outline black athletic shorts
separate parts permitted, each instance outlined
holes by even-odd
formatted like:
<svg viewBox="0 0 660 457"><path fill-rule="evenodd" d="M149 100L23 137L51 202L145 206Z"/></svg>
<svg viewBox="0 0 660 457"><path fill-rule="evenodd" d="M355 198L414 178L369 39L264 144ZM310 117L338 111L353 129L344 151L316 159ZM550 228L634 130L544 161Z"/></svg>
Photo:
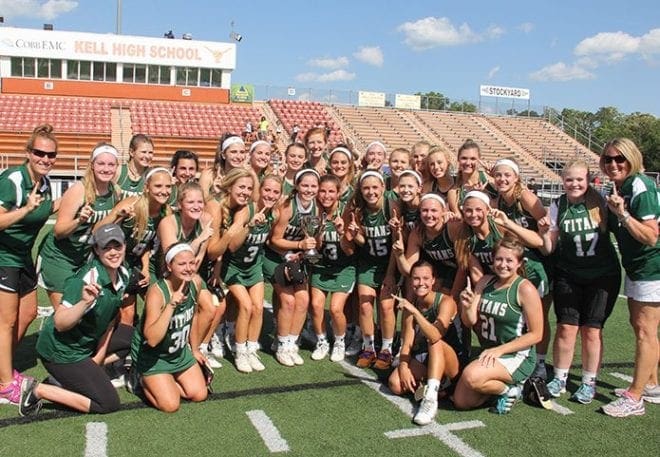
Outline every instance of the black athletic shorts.
<svg viewBox="0 0 660 457"><path fill-rule="evenodd" d="M0 290L12 293L17 293L20 297L36 289L37 285L37 276L34 266L31 265L27 267L16 267L0 266Z"/></svg>
<svg viewBox="0 0 660 457"><path fill-rule="evenodd" d="M554 308L558 323L570 325L602 328L610 315L616 302L620 286L620 279L619 275L601 277L590 280L581 280L571 276L567 273L556 269L553 292Z"/></svg>

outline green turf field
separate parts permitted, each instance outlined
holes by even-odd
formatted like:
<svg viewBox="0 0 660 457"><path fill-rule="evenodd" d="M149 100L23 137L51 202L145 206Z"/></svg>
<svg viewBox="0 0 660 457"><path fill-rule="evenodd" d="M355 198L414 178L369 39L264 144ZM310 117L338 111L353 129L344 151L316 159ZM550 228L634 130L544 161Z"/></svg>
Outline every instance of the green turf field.
<svg viewBox="0 0 660 457"><path fill-rule="evenodd" d="M623 419L610 418L598 412L599 407L612 399L611 389L628 385L616 375L631 375L634 342L625 301L621 298L605 330L605 354L596 400L590 405L573 404L565 396L557 402L568 416L519 403L507 416L496 416L483 409L466 412L455 412L449 403L442 403L435 424L421 428L413 424L410 415L412 401L405 399L397 406L387 399L374 380L387 374L353 368L352 360L339 364L328 361L312 362L309 350L303 351L305 366L292 368L280 367L269 352L263 354L266 371L247 375L238 373L228 360L216 373L213 385L215 392L204 404L184 404L176 414L163 414L145 405L122 389L122 411L106 416L73 414L47 403L38 417L20 418L15 406L0 406L0 456L228 456L262 456L284 453L295 456L457 456L645 456L660 456L660 407L646 403L646 416ZM39 320L18 349L16 366L41 380L46 373L35 357L34 346ZM576 390L580 380L578 347L568 391ZM270 316L266 312L266 325L262 342L266 349L270 344ZM40 295L41 304L46 304L45 295Z"/></svg>

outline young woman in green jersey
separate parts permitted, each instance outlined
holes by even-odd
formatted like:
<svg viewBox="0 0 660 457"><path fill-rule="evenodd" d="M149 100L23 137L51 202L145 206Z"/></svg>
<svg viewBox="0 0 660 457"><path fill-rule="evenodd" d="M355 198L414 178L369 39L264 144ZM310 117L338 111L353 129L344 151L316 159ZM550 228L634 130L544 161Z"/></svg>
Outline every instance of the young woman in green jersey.
<svg viewBox="0 0 660 457"><path fill-rule="evenodd" d="M617 417L645 414L643 399L660 404L660 388L658 384L658 327L660 320L660 244L658 223L660 219L660 200L656 184L643 173L643 157L634 142L626 138L618 138L609 142L603 149L600 159L600 168L614 183L613 193L606 199L611 214L610 221L617 240L623 266L626 273L624 291L627 297L631 323L636 337L635 366L632 383L629 388L623 391L619 399L603 407L604 413Z"/></svg>
<svg viewBox="0 0 660 457"><path fill-rule="evenodd" d="M304 138L304 142L307 148L309 156L306 165L316 170L321 176L325 174L328 165L327 148L328 146L325 128L315 127L307 131Z"/></svg>
<svg viewBox="0 0 660 457"><path fill-rule="evenodd" d="M407 170L413 171L410 168L410 152L404 148L395 148L390 154L388 161L390 175L386 177L386 191L398 192L399 182L399 178L402 173Z"/></svg>
<svg viewBox="0 0 660 457"><path fill-rule="evenodd" d="M264 286L263 264L264 248L271 229L278 217L275 207L281 196L281 178L275 175L265 175L259 189L259 199L255 202L250 201L235 212L233 222L223 235L227 248L223 257L221 275L238 309L235 324L236 353L234 362L238 371L246 373L254 371L263 371L265 367L258 356L259 340L263 322Z"/></svg>
<svg viewBox="0 0 660 457"><path fill-rule="evenodd" d="M58 209L59 201L52 201L50 181L47 176L55 162L57 151L57 141L50 125L42 125L35 128L26 145L26 161L22 165L9 168L0 174L0 403L17 403L22 376L12 368L13 349L22 338L31 322L37 317L37 277L31 254L32 248L39 232L51 214Z"/></svg>
<svg viewBox="0 0 660 457"><path fill-rule="evenodd" d="M391 252L392 239L390 221L397 229L404 229L396 214L401 214L399 202L386 197L384 178L380 173L374 170L369 170L362 173L358 181L358 188L351 203L344 212L345 231L342 242L346 244L346 252L350 254L357 253L357 277L359 301L359 318L363 339L363 347L356 364L363 368L373 365L380 370L390 368L393 359L392 350L396 321L393 301L391 294L395 292L396 282L396 262ZM374 301L378 300L378 316L382 337L382 345L377 357L375 346Z"/></svg>
<svg viewBox="0 0 660 457"><path fill-rule="evenodd" d="M174 211L178 208L178 191L181 186L190 181L196 182L199 165L199 160L197 155L195 152L188 150L177 150L172 157L170 164L171 172L173 179L173 186L169 204Z"/></svg>
<svg viewBox="0 0 660 457"><path fill-rule="evenodd" d="M494 199L493 206L505 213L510 220L523 227L538 232L538 221L545 217L546 211L538 196L521 183L519 165L512 159L500 159L493 166L491 172L497 194ZM547 379L545 360L551 336L551 331L548 317L552 299L548 284L544 284L545 290L539 289L544 307L544 337L537 347L537 365L534 375ZM548 261L538 249L526 249L526 258L542 265L545 271Z"/></svg>
<svg viewBox="0 0 660 457"><path fill-rule="evenodd" d="M249 164L251 169L257 177L260 182L267 173L271 162L272 148L270 143L264 140L257 140L251 144L249 152Z"/></svg>
<svg viewBox="0 0 660 457"><path fill-rule="evenodd" d="M224 287L221 266L223 257L228 247L229 239L226 235L229 229L234 223L236 215L253 200L255 190L258 186L257 178L253 173L244 168L234 168L224 176L218 188L219 192L216 198L207 201L206 209L211 214L213 233L207 249L208 258L213 266L209 266L207 283L214 288ZM216 329L224 316L225 318L224 329L226 342L229 350L233 350L235 334L235 322L238 303L231 296L227 302L223 297L219 297L219 303L209 333L204 336L202 344L207 345L211 341L211 353L215 358L207 356L211 362L221 356L220 350L221 342L214 336ZM225 315L225 303L229 309Z"/></svg>
<svg viewBox="0 0 660 457"><path fill-rule="evenodd" d="M383 166L386 164L387 154L385 145L379 141L373 141L367 145L365 152L362 158L361 165L362 170L372 170L382 173Z"/></svg>
<svg viewBox="0 0 660 457"><path fill-rule="evenodd" d="M301 227L301 218L307 215L318 216L316 201L320 176L314 169L307 168L299 171L294 178L295 191L278 207L279 217L271 232L270 245L271 249L267 249L264 264L264 275L269 278L274 278L274 267L286 260L294 260L301 261L304 251L317 248L316 239L305 234ZM285 366L303 365L304 361L299 354L298 339L304 325L309 305L309 298L307 277L297 283L281 283L277 281L272 285L279 301L279 307L276 314L277 322L277 345L276 358L278 362Z"/></svg>
<svg viewBox="0 0 660 457"><path fill-rule="evenodd" d="M396 369L390 374L388 382L390 389L395 394L415 393L424 383L422 403L413 420L419 425L426 425L433 421L437 411L439 390L443 379L447 381L446 388L458 377L461 367L466 363L467 353L461 340L460 318L457 314L457 305L452 297L435 291L435 277L433 265L425 260L420 260L413 265L410 272L412 295L410 301L405 298L396 296L399 308L403 310L401 334L401 345L400 362Z"/></svg>
<svg viewBox="0 0 660 457"><path fill-rule="evenodd" d="M213 167L203 170L200 176L199 182L202 188L206 199L215 192L214 187L219 186L224 175L234 168L243 168L246 162L247 154L246 146L242 138L231 133L227 133L222 136L217 149Z"/></svg>
<svg viewBox="0 0 660 457"><path fill-rule="evenodd" d="M153 160L154 150L153 140L149 136L142 134L136 134L131 139L129 146L129 162L122 164L119 168L115 177L115 181L121 190L121 197L124 198L140 195L144 187L144 177L147 171L151 166Z"/></svg>
<svg viewBox="0 0 660 457"><path fill-rule="evenodd" d="M480 166L484 166L481 156L480 148L478 144L472 140L468 139L461 146L458 151L457 159L458 165L458 171L456 181L453 187L448 191L447 198L450 211L456 214L460 214L460 205L466 193L472 190L482 191L492 196L496 193L491 185L492 179L486 172L480 169Z"/></svg>
<svg viewBox="0 0 660 457"><path fill-rule="evenodd" d="M423 184L423 193L435 193L443 197L447 201L449 191L454 185L454 179L450 173L451 161L448 153L445 149L438 146L432 146L425 161L425 168L429 177Z"/></svg>
<svg viewBox="0 0 660 457"><path fill-rule="evenodd" d="M345 340L347 324L344 308L355 284L355 268L353 259L345 253L341 246L341 240L344 230L344 222L341 216L345 205L339 200L340 180L335 176L330 174L321 177L317 199L319 210L324 216L325 225L318 239L320 243L319 249L323 256L319 263L312 266L311 279L311 314L314 331L317 337L317 345L311 355L312 360L320 360L326 357L331 349L326 333L325 311L326 295L330 293L330 302L329 309L334 337L334 341L330 358L333 362L344 360L346 344Z"/></svg>
<svg viewBox="0 0 660 457"><path fill-rule="evenodd" d="M545 254L554 253L554 280L553 295L557 320L557 331L553 347L554 378L548 383L548 390L555 398L566 391L566 383L573 358L577 334L581 335L582 357L582 383L571 399L584 404L590 403L595 395L596 379L602 357L602 327L612 311L618 297L621 273L617 255L612 243L607 223L608 213L604 199L589 183L589 167L583 160L576 160L566 165L562 174L565 193L552 203L549 212L549 224L542 220L538 226L543 235Z"/></svg>
<svg viewBox="0 0 660 457"><path fill-rule="evenodd" d="M399 175L397 179L397 186L395 190L398 196L402 213L401 215L403 223L403 234L406 240L411 232L417 227L419 220L419 210L422 185L422 178L415 170L403 170Z"/></svg>
<svg viewBox="0 0 660 457"><path fill-rule="evenodd" d="M174 412L178 410L182 398L194 402L204 401L208 394L207 384L199 364L206 364L205 356L197 349L203 334L207 331L212 312L212 298L203 281L196 273L196 259L192 248L187 243L177 243L170 247L165 256L168 274L150 287L146 296L144 312L139 326L133 338L131 353L134 362L131 370L137 373L147 399L155 408L165 412Z"/></svg>
<svg viewBox="0 0 660 457"><path fill-rule="evenodd" d="M127 243L126 262L131 272L132 280L130 286L127 290L127 302L132 305L122 308L121 322L130 325L134 324L136 296L145 292L150 283L156 281L158 267L156 259L151 253L157 251L157 231L158 225L163 218L170 214L171 210L168 202L171 194L172 180L169 170L162 167L157 167L148 171L145 176L144 189L140 195L126 198L119 202L107 216L99 223L118 223L126 235Z"/></svg>
<svg viewBox="0 0 660 457"><path fill-rule="evenodd" d="M355 175L355 164L351 150L346 145L339 145L330 152L329 159L329 169L331 174L340 179L340 201L345 205L350 199L353 193L353 183Z"/></svg>
<svg viewBox="0 0 660 457"><path fill-rule="evenodd" d="M283 185L282 194L283 196L290 195L295 187L294 179L297 173L302 170L306 160L307 152L306 147L301 143L291 143L285 148L284 159L286 167L286 171L283 178Z"/></svg>
<svg viewBox="0 0 660 457"><path fill-rule="evenodd" d="M70 276L85 263L91 251L91 246L88 242L94 225L107 216L117 203L120 197L117 187L113 181L118 165L119 155L114 146L106 143L98 143L91 152L90 163L82 180L78 181L68 188L62 197L59 211L52 231L47 234L41 246L37 262L37 269L40 284L47 292L52 305L56 309L60 304L65 281Z"/></svg>
<svg viewBox="0 0 660 457"><path fill-rule="evenodd" d="M478 359L467 365L457 384L453 398L456 409L477 408L494 396L498 399L491 411L498 414L506 414L521 394L520 386L531 374L536 364L534 347L542 338L543 329L541 300L535 286L521 275L524 261L524 246L513 237L505 237L497 242L493 250L492 274L483 275L472 290L470 280L460 297L462 323L473 329L479 338L482 349Z"/></svg>
<svg viewBox="0 0 660 457"><path fill-rule="evenodd" d="M429 180L428 169L426 165L426 159L430 151L431 145L426 141L417 141L411 148L411 167L421 175L424 183Z"/></svg>
<svg viewBox="0 0 660 457"><path fill-rule="evenodd" d="M116 411L120 405L120 399L103 366L117 360L119 353L124 358L128 353L133 331L132 327L116 324L129 273L123 266L126 247L124 233L117 224L105 224L98 227L91 240L93 244L93 257L72 276L67 279L64 287L61 305L45 320L37 341L36 350L50 377L42 383L38 383L33 379L27 378L22 381L19 414L24 415L38 412L42 399L63 405L80 412L102 414Z"/></svg>

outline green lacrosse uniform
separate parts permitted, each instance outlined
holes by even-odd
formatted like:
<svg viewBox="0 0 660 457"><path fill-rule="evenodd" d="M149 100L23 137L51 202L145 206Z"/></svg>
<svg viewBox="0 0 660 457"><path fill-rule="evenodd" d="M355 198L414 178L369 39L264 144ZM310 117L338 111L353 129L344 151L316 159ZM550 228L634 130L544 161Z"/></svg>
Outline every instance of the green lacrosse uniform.
<svg viewBox="0 0 660 457"><path fill-rule="evenodd" d="M462 339L462 326L459 317L455 317L449 325L446 332L441 339L448 344L454 351L457 355L462 368L467 361L467 349ZM419 354L423 354L428 352L428 341L418 324L415 322L413 327L415 336L414 337L411 353L413 357ZM442 293L436 292L433 304L428 309L420 311L426 320L431 323L435 323L440 312L440 305L443 297Z"/></svg>
<svg viewBox="0 0 660 457"><path fill-rule="evenodd" d="M121 306L125 286L128 280L128 271L123 267L119 268L116 282L113 284L106 269L98 258L94 257L91 261L83 266L77 273L66 280L63 292L61 307L70 308L77 304L82 298L82 290L85 285L95 282L101 286L101 291L93 304L83 315L80 321L73 327L66 331L59 331L55 329L53 314L46 319L36 344L36 349L40 357L47 361L55 363L72 363L79 362L94 355L101 339L118 314Z"/></svg>
<svg viewBox="0 0 660 457"><path fill-rule="evenodd" d="M439 187L437 181L433 179L432 184L431 190L430 192L441 196L446 201L448 201L448 195L450 188L451 190L451 186L446 190L444 191Z"/></svg>
<svg viewBox="0 0 660 457"><path fill-rule="evenodd" d="M615 216L610 212L610 224L617 240L621 254L621 260L627 276L634 281L645 281L660 280L660 237L656 242L655 246L648 246L634 239L626 227L619 223ZM627 177L619 191L625 202L625 206L633 218L642 221L653 220L657 222L660 221L660 195L654 182L642 173Z"/></svg>
<svg viewBox="0 0 660 457"><path fill-rule="evenodd" d="M403 213L403 219L404 225L407 231L406 233L410 233L417 226L420 219L419 206L415 207L409 207L402 203Z"/></svg>
<svg viewBox="0 0 660 457"><path fill-rule="evenodd" d="M223 257L221 276L227 285L239 284L246 287L250 287L264 281L263 268L263 263L265 244L267 240L274 221L274 217L271 211L267 211L265 223L251 227L245 240L241 246L234 252L227 250ZM249 215L248 219L250 222L256 213L255 204L250 202L248 206L249 210Z"/></svg>
<svg viewBox="0 0 660 457"><path fill-rule="evenodd" d="M186 294L186 299L174 310L167 330L162 340L154 348L148 345L144 336L144 320L146 313L142 317L139 326L134 333L131 348L131 355L133 362L133 367L143 376L166 373L172 374L184 371L196 363L189 344L189 338L198 292L195 282L191 281L188 285L189 289ZM162 292L165 306L169 306L172 296L167 283L164 279L159 279L155 286Z"/></svg>
<svg viewBox="0 0 660 457"><path fill-rule="evenodd" d="M426 234L426 230L422 230L422 244L421 251L423 258L429 261L436 267L438 278L441 282L441 286L448 289L451 289L458 270L454 245L449 236L448 230L448 226L445 224L438 235L433 238L428 238Z"/></svg>
<svg viewBox="0 0 660 457"><path fill-rule="evenodd" d="M340 203L344 205L344 207L348 204L352 196L354 191L354 187L351 185L349 185L340 196L339 199Z"/></svg>
<svg viewBox="0 0 660 457"><path fill-rule="evenodd" d="M316 202L312 202L309 208L304 208L300 205L297 195L290 202L292 209L292 214L284 231L283 238L289 241L300 241L304 239L305 235L302 230L301 225L301 216L310 215L317 215L317 211ZM263 262L263 274L265 279L272 282L275 268L284 261L283 255L266 246Z"/></svg>
<svg viewBox="0 0 660 457"><path fill-rule="evenodd" d="M282 195L291 195L295 188L295 185L291 182L286 179L283 179L282 186Z"/></svg>
<svg viewBox="0 0 660 457"><path fill-rule="evenodd" d="M64 288L65 280L84 264L91 252L92 246L88 243L94 225L107 216L119 200L115 187L110 185L109 193L101 196L97 196L92 206L93 213L88 220L79 224L70 235L65 238L57 239L52 231L47 234L39 252L37 268L39 273L40 285L49 291L62 292ZM84 204L77 211L75 216L77 218Z"/></svg>
<svg viewBox="0 0 660 457"><path fill-rule="evenodd" d="M493 277L483 290L478 310L478 322L473 327L479 338L482 349L492 348L512 341L527 332L527 326L521 305L518 300L518 289L524 278L518 276L508 288L494 289L497 278ZM512 375L514 383L520 383L532 373L536 364L536 355L534 346L514 353L505 354L501 358L508 358L519 356L525 360Z"/></svg>
<svg viewBox="0 0 660 457"><path fill-rule="evenodd" d="M33 210L20 220L0 232L0 266L34 269L31 253L32 248L39 233L52 212L53 204L50 179L44 177L36 185L40 186L38 192L43 199L39 206ZM9 168L0 174L0 204L6 211L13 211L25 206L28 198L34 187L32 180L28 173L27 162L19 166Z"/></svg>
<svg viewBox="0 0 660 457"><path fill-rule="evenodd" d="M498 197L498 192L488 180L486 173L482 170L478 170L479 178L478 180L479 184L487 184L482 191L492 199ZM464 198L468 191L463 186L458 187L458 200L460 206Z"/></svg>
<svg viewBox="0 0 660 457"><path fill-rule="evenodd" d="M151 283L155 281L159 268L155 253L157 253L159 248L159 241L157 237L157 228L162 218L166 216L166 211L164 206L156 217L147 217L147 225L140 239L136 238L136 231L135 222L133 218L123 220L120 225L126 237L126 263L131 267L135 267L142 268L141 257L148 249L151 253L149 264Z"/></svg>
<svg viewBox="0 0 660 457"><path fill-rule="evenodd" d="M137 180L132 180L129 173L128 168L128 164L122 164L120 168L120 174L117 180L117 184L121 189L120 193L122 199L127 198L133 196L141 195L144 187L144 175Z"/></svg>
<svg viewBox="0 0 660 457"><path fill-rule="evenodd" d="M601 231L598 225L591 220L585 202L570 203L565 194L553 201L550 208L551 230L559 232L557 247L555 251L556 261L556 268L569 278L588 280L612 276L620 277L620 268L616 252L612 243L609 231Z"/></svg>
<svg viewBox="0 0 660 457"><path fill-rule="evenodd" d="M365 240L364 245L359 248L357 266L358 284L365 285L374 288L379 288L383 283L388 264L390 257L392 241L391 236L391 229L389 225L390 206L390 202L388 198L383 198L383 208L373 213L368 213L366 209L361 212L360 222L364 230Z"/></svg>
<svg viewBox="0 0 660 457"><path fill-rule="evenodd" d="M312 269L311 282L312 287L316 288L325 292L337 292L350 293L353 289L355 284L356 274L355 264L353 256L346 255L339 244L341 239L333 221L336 215L332 215L327 219L322 235L322 243L321 252L323 256L320 262L314 265ZM337 214L342 214L345 205L339 202Z"/></svg>

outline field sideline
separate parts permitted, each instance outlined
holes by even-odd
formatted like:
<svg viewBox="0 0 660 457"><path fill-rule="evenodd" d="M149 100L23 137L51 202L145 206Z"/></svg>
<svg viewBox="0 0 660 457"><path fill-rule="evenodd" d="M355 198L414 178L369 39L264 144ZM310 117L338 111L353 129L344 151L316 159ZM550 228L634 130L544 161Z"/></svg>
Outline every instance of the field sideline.
<svg viewBox="0 0 660 457"><path fill-rule="evenodd" d="M237 372L228 360L217 370L213 385L215 393L203 404L184 404L176 414L166 415L146 406L132 395L121 389L122 409L118 412L107 416L75 414L47 404L38 417L20 418L14 406L0 406L0 456L79 456L190 455L264 456L283 453L294 456L394 455L492 457L517 455L566 456L660 456L660 417L658 405L646 404L646 416L623 419L608 418L597 410L613 398L612 388L626 386L625 377L632 374L634 340L624 299L620 299L604 331L605 352L596 398L590 406L573 403L565 396L558 400L559 413L518 403L507 416L496 416L483 409L465 412L454 411L449 402L441 402L436 424L420 428L411 422L411 413L416 407L410 399L392 398L379 381L387 374L354 368L352 359L342 363L311 361L309 347L303 351L305 366L293 368L281 367L267 350L262 357L267 371L245 375ZM17 367L41 380L46 372L36 358L34 349L39 323L38 319L17 351ZM578 346L568 388L573 392L581 381ZM267 312L261 345L270 347L271 317ZM45 296L40 293L40 304L45 305Z"/></svg>

